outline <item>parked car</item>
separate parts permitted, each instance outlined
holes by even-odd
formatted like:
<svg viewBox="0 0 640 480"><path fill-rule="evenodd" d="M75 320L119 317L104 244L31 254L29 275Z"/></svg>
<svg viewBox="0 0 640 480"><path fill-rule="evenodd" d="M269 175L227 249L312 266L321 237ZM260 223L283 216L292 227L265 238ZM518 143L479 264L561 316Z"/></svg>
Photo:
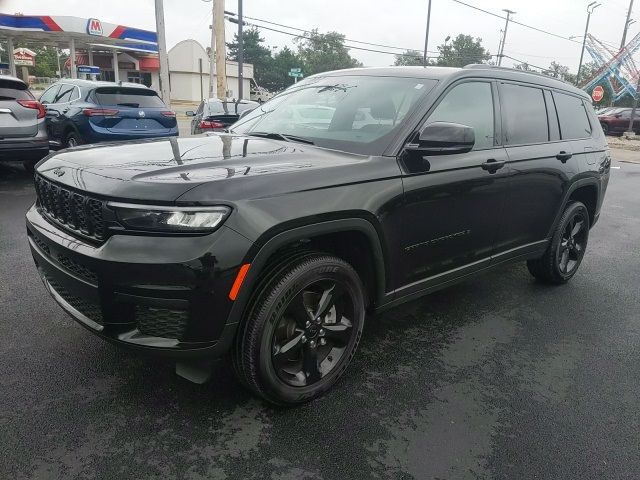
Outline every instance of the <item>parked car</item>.
<svg viewBox="0 0 640 480"><path fill-rule="evenodd" d="M136 83L99 82L79 79L64 79L54 84L42 93L40 100L46 109L47 130L52 141L61 147L72 147L86 143L177 136L178 130L175 113L167 108L155 91Z"/></svg>
<svg viewBox="0 0 640 480"><path fill-rule="evenodd" d="M373 314L511 262L527 262L530 273L541 282L563 284L575 275L585 254L590 230L597 221L609 179L611 159L607 143L586 93L562 81L528 72L480 65L459 68L392 67L344 70L311 76L246 115L224 134L69 150L55 154L36 168L37 202L26 214L29 245L45 286L64 310L93 333L121 346L178 359L177 373L198 382L209 375L201 360L228 355L238 378L252 391L275 404L295 405L323 394L344 373L362 336L366 312ZM334 108L332 120L320 128L314 118L296 124L278 113L300 105L320 105Z"/></svg>
<svg viewBox="0 0 640 480"><path fill-rule="evenodd" d="M274 94L263 87L259 86L252 81L250 91L250 98L251 100L259 103L263 103L267 101L272 98Z"/></svg>
<svg viewBox="0 0 640 480"><path fill-rule="evenodd" d="M598 116L599 121L606 136L607 135L620 135L628 130L631 116L632 108L615 108ZM633 128L635 133L640 133L640 110L637 110Z"/></svg>
<svg viewBox="0 0 640 480"><path fill-rule="evenodd" d="M49 153L49 144L45 124L45 110L41 103L37 101L28 89L28 85L23 81L15 77L0 75L0 161L22 161L27 170L32 171L35 163Z"/></svg>
<svg viewBox="0 0 640 480"><path fill-rule="evenodd" d="M187 111L186 115L192 117L191 124L191 133L196 134L215 131L222 131L237 121L239 117L242 113L255 108L261 104L248 100L221 100L217 98L212 98L201 101L196 111Z"/></svg>

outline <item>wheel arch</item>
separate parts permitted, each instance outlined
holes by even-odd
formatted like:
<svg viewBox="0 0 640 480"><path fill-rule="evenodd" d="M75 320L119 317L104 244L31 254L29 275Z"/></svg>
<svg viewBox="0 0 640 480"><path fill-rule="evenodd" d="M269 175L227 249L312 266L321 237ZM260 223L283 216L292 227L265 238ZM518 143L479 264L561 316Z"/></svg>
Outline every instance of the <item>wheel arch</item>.
<svg viewBox="0 0 640 480"><path fill-rule="evenodd" d="M228 323L240 323L254 289L260 280L271 258L281 250L297 243L309 243L311 248L330 238L338 238L342 234L346 240L350 235L357 235L366 240L371 262L373 279L369 289L371 303L376 303L384 298L387 272L384 252L379 233L371 222L363 218L343 218L304 225L278 232L260 239L248 253L243 263L250 263L250 267L229 315ZM359 266L354 266L360 275ZM366 288L367 280L363 279Z"/></svg>
<svg viewBox="0 0 640 480"><path fill-rule="evenodd" d="M564 196L561 206L557 213L547 237L551 237L565 209L569 202L575 200L580 201L585 204L589 213L590 226L594 225L597 213L598 201L600 194L600 184L597 178L589 177L577 180L571 184Z"/></svg>

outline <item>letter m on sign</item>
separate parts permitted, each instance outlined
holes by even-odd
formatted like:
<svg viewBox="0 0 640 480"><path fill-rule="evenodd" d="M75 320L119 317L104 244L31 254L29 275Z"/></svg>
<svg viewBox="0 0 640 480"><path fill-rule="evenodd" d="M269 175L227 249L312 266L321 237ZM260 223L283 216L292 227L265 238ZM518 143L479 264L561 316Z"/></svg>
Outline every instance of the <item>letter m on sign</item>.
<svg viewBox="0 0 640 480"><path fill-rule="evenodd" d="M91 35L95 35L102 36L103 34L103 29L100 20L93 18L89 18L87 24L87 33Z"/></svg>

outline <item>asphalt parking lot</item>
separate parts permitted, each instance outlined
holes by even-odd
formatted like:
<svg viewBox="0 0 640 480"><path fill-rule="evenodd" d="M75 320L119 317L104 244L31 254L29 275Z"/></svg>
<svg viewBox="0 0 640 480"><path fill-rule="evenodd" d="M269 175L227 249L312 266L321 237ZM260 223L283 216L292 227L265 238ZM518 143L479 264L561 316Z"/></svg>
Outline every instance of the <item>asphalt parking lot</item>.
<svg viewBox="0 0 640 480"><path fill-rule="evenodd" d="M442 291L369 320L360 349L348 372L330 393L315 402L293 410L271 408L243 391L222 366L208 385L194 385L174 375L172 363L133 356L99 340L69 319L45 292L32 263L26 240L23 215L35 198L31 180L21 167L0 167L0 479L45 478L342 479L636 479L640 471L640 381L640 247L640 164L621 163L617 160L640 159L640 153L615 151L612 176L600 221L592 231L582 268L569 285L553 288L537 284L520 263Z"/></svg>

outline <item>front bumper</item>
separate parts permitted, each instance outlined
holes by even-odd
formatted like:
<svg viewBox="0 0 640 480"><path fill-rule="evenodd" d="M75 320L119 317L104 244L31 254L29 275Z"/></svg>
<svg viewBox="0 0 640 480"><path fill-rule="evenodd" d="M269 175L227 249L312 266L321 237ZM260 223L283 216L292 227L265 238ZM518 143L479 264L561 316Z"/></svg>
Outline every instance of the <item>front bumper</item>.
<svg viewBox="0 0 640 480"><path fill-rule="evenodd" d="M210 358L224 354L231 344L237 325L227 321L233 302L227 296L242 260L252 242L224 226L211 235L184 237L156 237L125 235L115 235L99 246L87 244L50 223L34 205L27 213L27 230L31 252L44 284L57 303L79 323L94 333L111 342L135 350L177 358Z"/></svg>

